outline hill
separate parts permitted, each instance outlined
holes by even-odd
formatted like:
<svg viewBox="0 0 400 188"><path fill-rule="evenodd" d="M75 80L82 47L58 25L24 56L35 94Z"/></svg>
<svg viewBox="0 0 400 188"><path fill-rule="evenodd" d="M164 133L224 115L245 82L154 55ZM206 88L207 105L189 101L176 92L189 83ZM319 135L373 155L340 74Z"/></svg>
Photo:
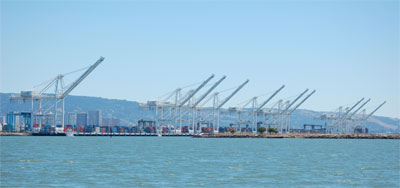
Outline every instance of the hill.
<svg viewBox="0 0 400 188"><path fill-rule="evenodd" d="M130 125L135 124L138 120L143 119L151 120L154 112L140 107L138 102L125 100L109 99L97 97L77 96L67 96L65 103L65 108L66 112L86 112L92 110L101 110L103 118L107 118L111 117L120 119L122 125ZM366 126L372 133L385 133L389 132L394 133L400 133L400 119L380 116L372 116L367 122ZM324 124L323 120L318 120L317 117L324 113L305 109L298 109L291 116L291 122L292 128L302 128L303 124ZM9 98L11 94L9 93L0 93L0 116L4 116L11 111L28 111L31 107L30 101L21 102L19 103L14 101L10 102ZM52 104L45 104L44 102L43 106L48 107Z"/></svg>

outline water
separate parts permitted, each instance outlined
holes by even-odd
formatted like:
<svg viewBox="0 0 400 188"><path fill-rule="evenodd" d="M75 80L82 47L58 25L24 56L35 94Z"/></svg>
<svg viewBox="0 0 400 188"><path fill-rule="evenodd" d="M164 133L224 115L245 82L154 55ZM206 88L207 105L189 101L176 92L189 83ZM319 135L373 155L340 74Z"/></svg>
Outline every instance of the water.
<svg viewBox="0 0 400 188"><path fill-rule="evenodd" d="M400 140L334 140L312 139L208 139L172 137L20 137L1 137L1 186L24 187L172 187L323 187L400 187Z"/></svg>

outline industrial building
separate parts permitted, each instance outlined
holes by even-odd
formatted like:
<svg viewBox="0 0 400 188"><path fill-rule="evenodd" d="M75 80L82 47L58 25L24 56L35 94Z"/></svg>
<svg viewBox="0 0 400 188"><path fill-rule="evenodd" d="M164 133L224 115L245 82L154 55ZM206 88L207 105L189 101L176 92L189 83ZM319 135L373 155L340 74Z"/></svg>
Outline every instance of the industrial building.
<svg viewBox="0 0 400 188"><path fill-rule="evenodd" d="M77 123L77 114L73 112L67 112L65 115L65 125L76 125Z"/></svg>
<svg viewBox="0 0 400 188"><path fill-rule="evenodd" d="M96 126L102 126L102 114L101 110L97 110L95 111L89 111L88 114L88 121L87 125Z"/></svg>
<svg viewBox="0 0 400 188"><path fill-rule="evenodd" d="M88 117L86 112L80 112L82 113L78 113L77 116L76 125L82 126L86 126L88 122L88 118L86 117Z"/></svg>

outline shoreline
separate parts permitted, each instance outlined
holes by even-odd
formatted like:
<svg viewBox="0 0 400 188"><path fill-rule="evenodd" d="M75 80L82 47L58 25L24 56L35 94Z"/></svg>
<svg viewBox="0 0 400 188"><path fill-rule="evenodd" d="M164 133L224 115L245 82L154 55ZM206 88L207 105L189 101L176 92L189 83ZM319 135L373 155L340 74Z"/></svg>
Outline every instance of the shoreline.
<svg viewBox="0 0 400 188"><path fill-rule="evenodd" d="M253 134L249 133L251 134L222 134L196 135L192 137L194 138L289 138L310 139L400 139L400 134Z"/></svg>
<svg viewBox="0 0 400 188"><path fill-rule="evenodd" d="M226 133L220 134L211 134L193 135L192 138L261 138L280 139L287 138L310 139L400 139L400 134L271 134L263 133L265 134L243 133L238 133L234 134ZM33 135L28 132L0 132L0 136L66 136L64 135ZM74 135L77 136L102 136L98 135L92 134L94 135ZM115 134L114 136L128 136L123 134ZM134 135L137 136L151 136L149 135ZM157 136L156 134L152 136ZM178 135L173 135L176 136ZM182 136L184 135L179 135Z"/></svg>
<svg viewBox="0 0 400 188"><path fill-rule="evenodd" d="M27 132L0 132L0 136L32 136L31 133Z"/></svg>

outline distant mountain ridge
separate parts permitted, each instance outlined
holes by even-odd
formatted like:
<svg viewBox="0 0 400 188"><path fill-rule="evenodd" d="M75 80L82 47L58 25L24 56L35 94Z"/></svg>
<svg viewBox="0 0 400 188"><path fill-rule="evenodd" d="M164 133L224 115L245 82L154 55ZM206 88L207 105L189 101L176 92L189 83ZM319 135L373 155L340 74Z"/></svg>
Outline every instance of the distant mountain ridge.
<svg viewBox="0 0 400 188"><path fill-rule="evenodd" d="M151 119L154 112L148 110L144 108L140 108L138 102L125 100L100 98L101 97L76 96L72 95L65 98L65 112L87 112L93 110L101 110L103 118L109 118L111 117L120 119L122 125L131 125L137 123L138 120L143 119ZM374 116L368 119L366 126L370 132L377 133L400 133L400 119L380 116ZM303 128L303 124L323 124L323 121L315 118L326 112L320 112L303 109L297 109L291 116L291 128ZM31 107L30 101L26 101L19 104L16 101L10 102L9 98L12 93L0 93L0 116L4 116L11 111L29 111Z"/></svg>

